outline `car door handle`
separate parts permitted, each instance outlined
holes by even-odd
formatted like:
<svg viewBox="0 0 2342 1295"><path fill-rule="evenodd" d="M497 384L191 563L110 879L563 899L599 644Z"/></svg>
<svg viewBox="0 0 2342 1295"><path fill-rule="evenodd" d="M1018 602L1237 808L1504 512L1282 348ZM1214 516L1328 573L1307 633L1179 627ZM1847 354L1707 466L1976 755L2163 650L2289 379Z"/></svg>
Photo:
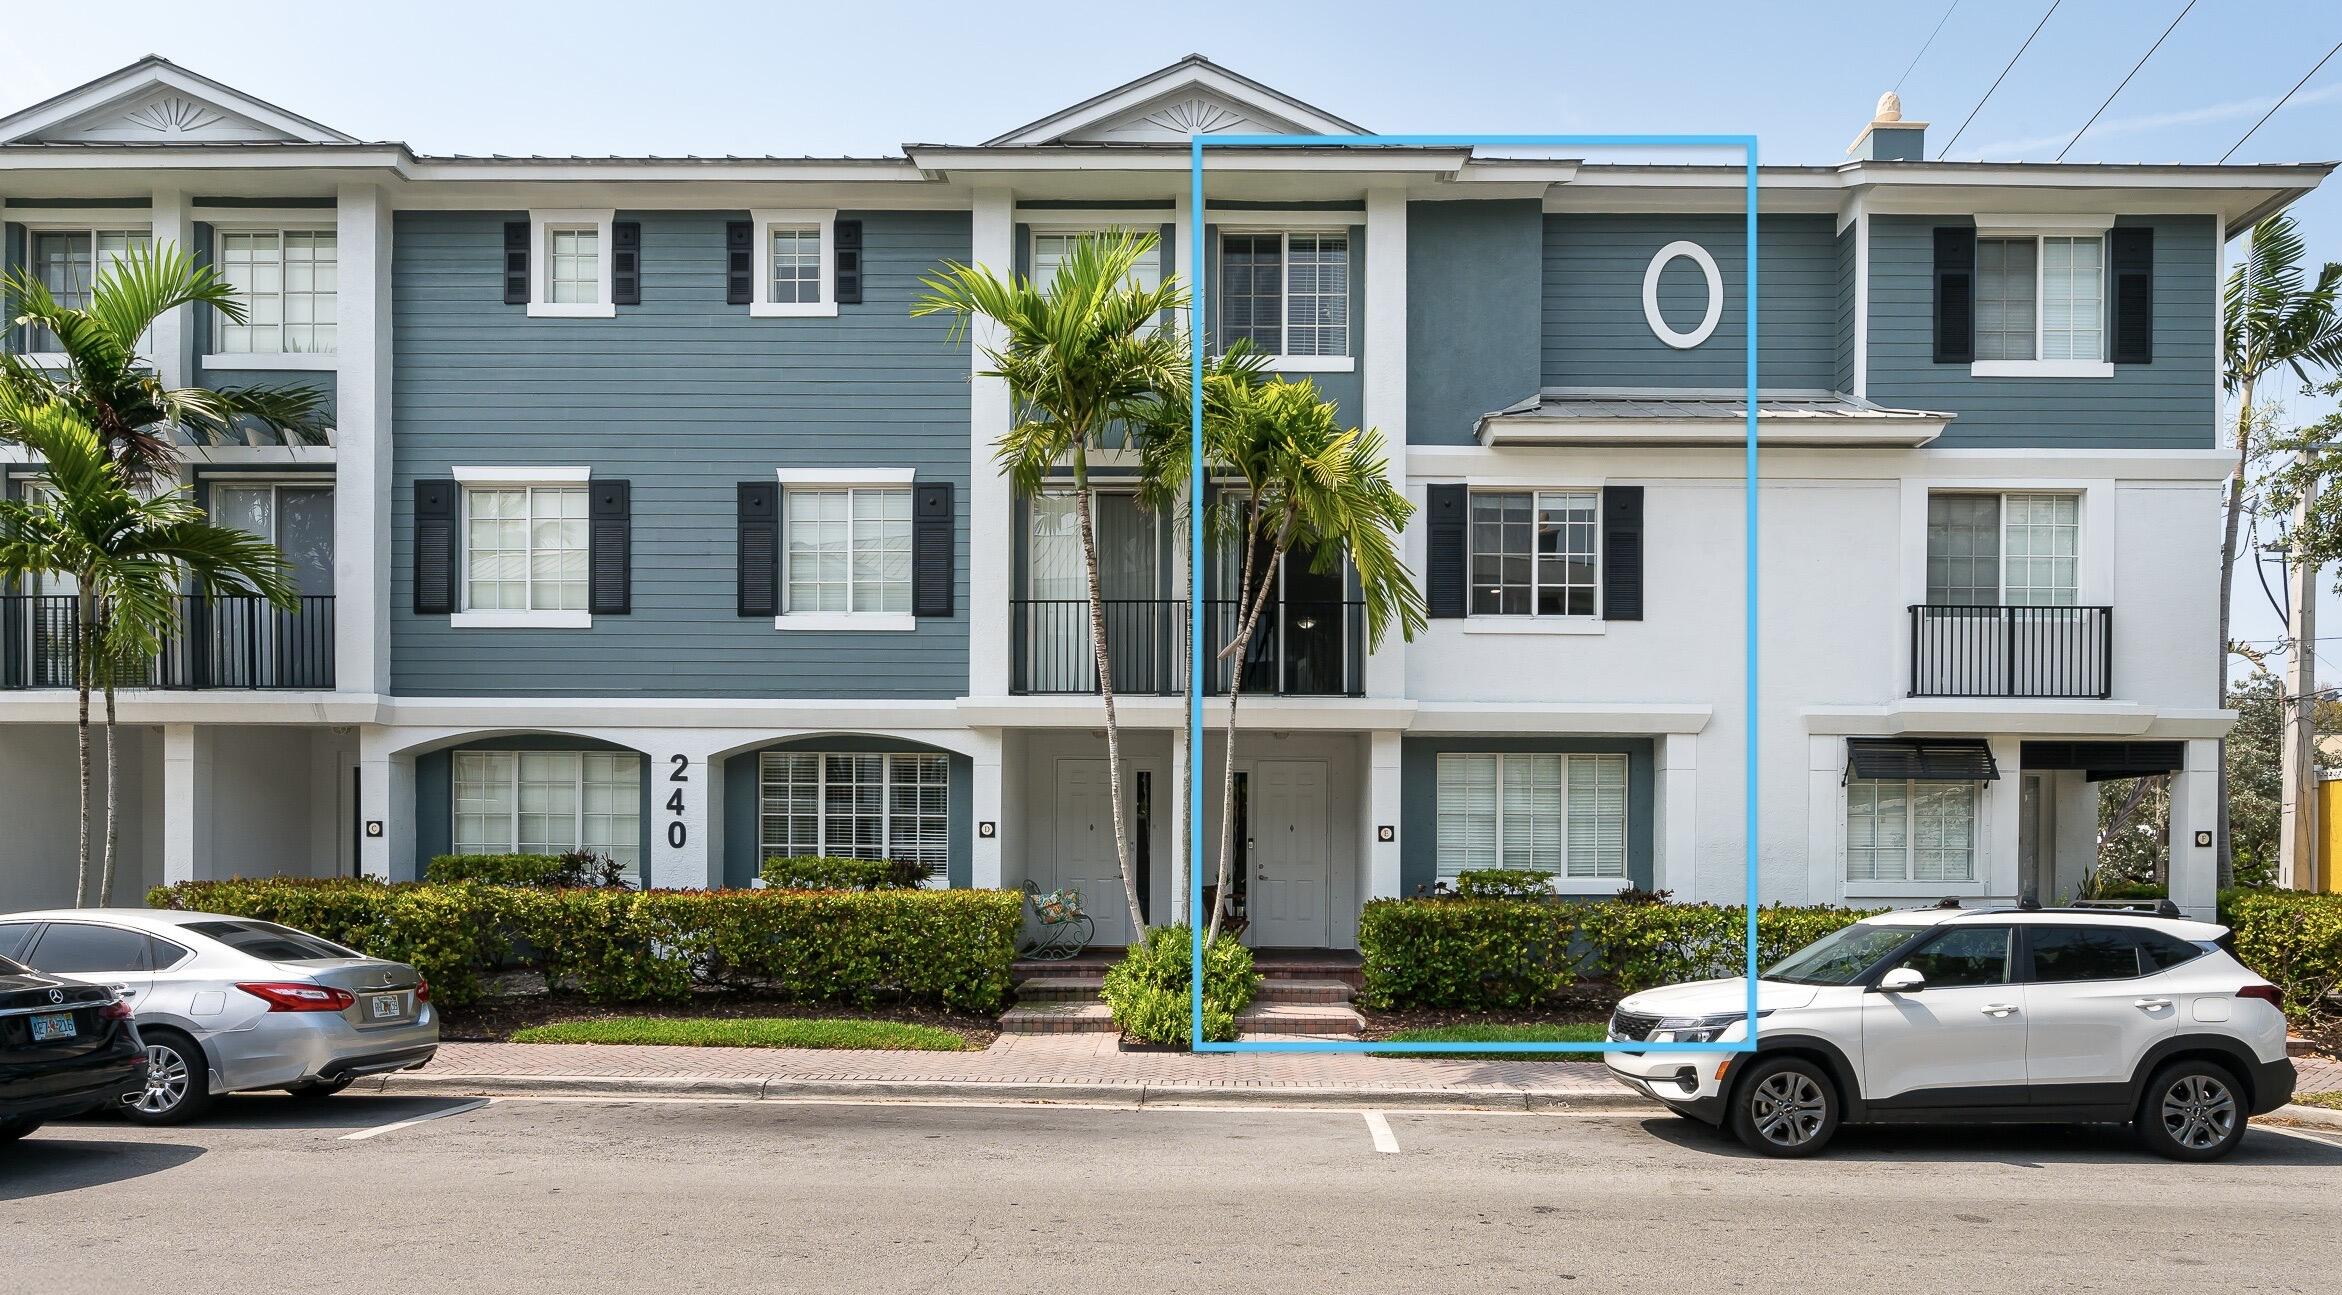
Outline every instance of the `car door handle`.
<svg viewBox="0 0 2342 1295"><path fill-rule="evenodd" d="M2168 1008L2172 1006L2172 1000L2168 998L2142 998L2134 1000L2134 1006L2143 1010L2152 1011Z"/></svg>
<svg viewBox="0 0 2342 1295"><path fill-rule="evenodd" d="M1987 1004L1980 1009L1984 1014L1998 1018L2005 1017L2018 1011L2017 1006L2010 1004Z"/></svg>

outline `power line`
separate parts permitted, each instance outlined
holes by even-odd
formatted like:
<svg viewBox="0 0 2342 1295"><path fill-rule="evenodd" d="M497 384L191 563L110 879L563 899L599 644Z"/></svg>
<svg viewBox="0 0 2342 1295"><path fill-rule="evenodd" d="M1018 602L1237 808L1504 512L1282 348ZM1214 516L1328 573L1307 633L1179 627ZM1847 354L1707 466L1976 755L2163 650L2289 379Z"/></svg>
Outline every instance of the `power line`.
<svg viewBox="0 0 2342 1295"><path fill-rule="evenodd" d="M2117 86L2098 107L2053 160L2061 162L2066 154L2087 131L2160 47L2179 23L2194 6L2197 0L2187 0L2187 4Z"/></svg>
<svg viewBox="0 0 2342 1295"><path fill-rule="evenodd" d="M1952 14L1958 7L1960 0L1952 0L1936 26L1893 87L1898 92L1903 84L1936 39Z"/></svg>
<svg viewBox="0 0 2342 1295"><path fill-rule="evenodd" d="M1938 161L1943 160L1956 142L1993 94L2061 4L2063 0L2052 0L2048 10L1980 100L1938 155Z"/></svg>
<svg viewBox="0 0 2342 1295"><path fill-rule="evenodd" d="M2225 164L2231 156L2297 92L2338 52L2342 52L2342 40L2338 42L2266 113L2218 160Z"/></svg>

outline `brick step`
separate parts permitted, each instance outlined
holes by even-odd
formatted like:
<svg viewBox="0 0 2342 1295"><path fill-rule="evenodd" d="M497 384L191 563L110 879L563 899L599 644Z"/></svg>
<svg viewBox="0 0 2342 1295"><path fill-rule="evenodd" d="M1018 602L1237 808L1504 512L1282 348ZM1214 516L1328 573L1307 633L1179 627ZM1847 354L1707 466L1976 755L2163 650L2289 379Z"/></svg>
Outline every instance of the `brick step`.
<svg viewBox="0 0 2342 1295"><path fill-rule="evenodd" d="M1033 976L1018 982L1015 993L1019 1005L1037 1005L1095 1001L1103 987L1103 974L1069 974ZM1347 982L1335 979L1272 978L1265 981L1256 996L1258 1002L1349 1005L1355 989Z"/></svg>
<svg viewBox="0 0 2342 1295"><path fill-rule="evenodd" d="M1071 1002L1047 1002L1016 1006L1003 1013L998 1021L1001 1033L1025 1035L1038 1034L1111 1032L1115 1029L1108 1006L1098 1001L1075 1001Z"/></svg>
<svg viewBox="0 0 2342 1295"><path fill-rule="evenodd" d="M1295 977L1270 977L1264 981L1256 996L1255 1002L1274 1003L1335 1004L1346 1006L1351 1004L1356 987L1341 979L1315 979Z"/></svg>
<svg viewBox="0 0 2342 1295"><path fill-rule="evenodd" d="M1081 974L1035 975L1017 982L1015 991L1019 1004L1074 1001L1091 1001L1097 999L1104 978L1102 973Z"/></svg>

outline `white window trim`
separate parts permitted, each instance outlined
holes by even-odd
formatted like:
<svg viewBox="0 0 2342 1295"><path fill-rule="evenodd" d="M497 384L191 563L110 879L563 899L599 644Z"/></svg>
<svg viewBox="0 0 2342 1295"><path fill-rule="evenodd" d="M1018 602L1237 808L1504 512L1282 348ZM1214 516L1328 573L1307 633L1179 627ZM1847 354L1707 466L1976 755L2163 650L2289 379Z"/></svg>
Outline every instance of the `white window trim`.
<svg viewBox="0 0 2342 1295"><path fill-rule="evenodd" d="M575 800L572 837L577 843L574 849L585 849L584 836L586 780L582 756L592 754L630 756L637 760L637 823L636 865L624 874L639 884L647 866L639 840L644 808L640 803L641 762L644 758L640 752L579 749L547 752L517 748L478 748L451 753L457 760L466 755L509 755L513 757L513 776L506 788L512 808L509 817L509 852L518 853L520 844L521 789L520 756L524 754L573 754L580 757ZM451 762L449 793L450 846L454 849L453 834L460 781Z"/></svg>
<svg viewBox="0 0 2342 1295"><path fill-rule="evenodd" d="M756 885L762 886L762 865L768 847L763 845L765 755L811 755L817 759L815 816L819 838L815 849L828 856L830 849L827 785L829 757L874 754L881 756L883 768L880 799L882 849L891 846L893 796L893 760L898 757L931 757L944 759L945 781L945 865L942 873L928 872L921 881L921 889L949 889L951 811L950 807L951 764L947 753L931 751L844 752L831 750L805 750L793 747L758 752L755 783L757 803L756 855L759 875Z"/></svg>
<svg viewBox="0 0 2342 1295"><path fill-rule="evenodd" d="M277 210L236 209L210 214L199 208L194 217L212 226L213 265L217 266L219 238L222 234L267 232L279 234L279 271L282 275L282 235L289 232L332 233L335 237L337 284L335 295L336 321L338 327L340 298L338 283L340 243L336 213L333 209L295 209ZM201 355L197 361L203 369L273 371L335 371L340 367L337 326L337 349L333 352L212 352ZM302 220L302 210L323 219Z"/></svg>
<svg viewBox="0 0 2342 1295"><path fill-rule="evenodd" d="M537 209L529 212L531 231L530 261L531 293L526 315L533 318L615 318L616 311L612 299L612 243L613 209ZM598 301L583 303L551 303L549 233L554 229L592 227L597 233Z"/></svg>
<svg viewBox="0 0 2342 1295"><path fill-rule="evenodd" d="M751 211L754 233L754 268L753 291L749 312L752 317L836 317L839 308L834 298L836 266L834 244L836 209L767 209ZM816 225L819 229L818 301L807 303L772 302L772 260L771 231L775 225L799 226Z"/></svg>
<svg viewBox="0 0 2342 1295"><path fill-rule="evenodd" d="M1254 223L1227 223L1216 226L1215 241L1232 236L1276 235L1280 240L1280 352L1265 358L1265 368L1276 373L1348 373L1357 370L1358 320L1351 319L1345 329L1345 355L1335 356L1297 356L1284 353L1283 343L1288 341L1291 327L1290 240L1295 234L1318 237L1340 234L1352 255L1352 296L1355 297L1355 276L1358 271L1350 218L1318 222L1296 219L1280 219L1272 224L1259 223L1262 213L1248 212Z"/></svg>
<svg viewBox="0 0 2342 1295"><path fill-rule="evenodd" d="M1848 876L1851 847L1850 822L1851 778L1839 783L1837 815L1837 880L1844 896L1889 899L1979 895L1989 894L1990 806L1993 798L1986 783L1967 784L1975 788L1975 816L1970 854L1972 878L1965 881L1941 880L1853 879ZM1911 868L1915 843L1916 786L1928 780L1904 779L1914 794L1906 795L1905 869Z"/></svg>
<svg viewBox="0 0 2342 1295"><path fill-rule="evenodd" d="M25 269L33 270L31 262L33 239L39 233L76 232L91 234L93 246L93 278L100 270L94 263L96 236L100 230L143 231L153 239L151 208L123 208L59 209L51 208L10 214L23 227ZM70 367L70 356L62 352L24 352L17 357L35 368L54 370ZM13 347L18 329L11 321L4 329L7 344ZM135 219L120 219L123 212L135 213Z"/></svg>
<svg viewBox="0 0 2342 1295"><path fill-rule="evenodd" d="M469 508L473 488L564 487L586 484L590 479L589 467L489 466L455 466L449 471L459 485L458 540L459 562L457 576L459 609L449 616L452 628L487 629L591 629L592 613L581 610L472 610L462 606L469 598Z"/></svg>
<svg viewBox="0 0 2342 1295"><path fill-rule="evenodd" d="M908 489L915 481L915 468L778 468L775 473L781 488L781 556L779 581L784 610L773 619L777 631L802 632L914 632L918 627L916 615L909 612L796 612L785 610L788 587L788 495L792 487L802 489Z"/></svg>
<svg viewBox="0 0 2342 1295"><path fill-rule="evenodd" d="M1605 593L1602 577L1603 531L1601 520L1601 485L1546 485L1478 485L1468 487L1464 522L1466 529L1466 612L1463 632L1497 634L1605 634L1608 623L1603 616ZM1536 552L1532 546L1531 610L1526 614L1475 613L1470 610L1471 594L1470 570L1473 557L1471 507L1472 497L1481 494L1509 494L1530 493L1533 515L1537 507L1536 497L1544 493L1593 494L1596 501L1595 544L1592 557L1595 571L1593 612L1581 615L1542 615L1535 610L1537 587L1535 582Z"/></svg>
<svg viewBox="0 0 2342 1295"><path fill-rule="evenodd" d="M2105 257L2105 239L2116 219L2111 215L2079 215L1999 214L1979 213L1974 218L1978 238L2030 239L2036 243L2035 285L2035 357L2042 355L2042 277L2046 271L2040 245L2042 239L2098 236L2101 243L2100 300L2102 314L2109 308L2108 273ZM2115 365L2109 360L1976 360L1971 363L1972 378L2010 378L2089 379L2114 377ZM2101 352L2109 345L2108 329L2101 325Z"/></svg>
<svg viewBox="0 0 2342 1295"><path fill-rule="evenodd" d="M1550 892L1563 895L1609 895L1633 889L1631 848L1632 832L1632 760L1623 753L1595 751L1525 752L1456 751L1440 753L1434 759L1434 835L1438 835L1437 762L1440 757L1483 757L1496 759L1495 811L1498 853L1501 860L1504 825L1504 760L1517 756L1557 755L1563 760L1561 819L1563 866L1547 882ZM1576 756L1626 758L1625 798L1623 875L1617 877L1571 877L1567 875L1569 826L1571 815L1569 796L1569 761ZM1496 870L1527 871L1531 869L1514 869L1500 862Z"/></svg>

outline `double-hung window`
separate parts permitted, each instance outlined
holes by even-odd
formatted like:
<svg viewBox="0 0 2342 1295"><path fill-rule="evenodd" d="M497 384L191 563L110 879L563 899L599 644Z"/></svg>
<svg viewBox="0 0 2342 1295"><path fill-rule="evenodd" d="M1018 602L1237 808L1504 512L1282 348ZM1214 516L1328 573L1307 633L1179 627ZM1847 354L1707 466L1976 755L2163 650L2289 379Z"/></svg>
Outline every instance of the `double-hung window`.
<svg viewBox="0 0 2342 1295"><path fill-rule="evenodd" d="M465 480L463 496L462 610L454 617L457 625L583 627L590 625L588 594L590 569L588 489L582 471L571 474L576 480Z"/></svg>
<svg viewBox="0 0 2342 1295"><path fill-rule="evenodd" d="M2102 376L2111 373L2106 347L2107 287L2106 240L2103 231L2049 232L1994 232L1986 226L1977 238L1974 313L1975 367L1979 376Z"/></svg>
<svg viewBox="0 0 2342 1295"><path fill-rule="evenodd" d="M557 854L579 849L591 850L619 862L630 880L640 881L642 777L641 755L632 752L486 750L455 752L453 759L453 841L455 852Z"/></svg>
<svg viewBox="0 0 2342 1295"><path fill-rule="evenodd" d="M780 317L833 316L837 313L834 285L836 211L832 210L761 210L752 213L755 228L757 268L750 314L760 316Z"/></svg>
<svg viewBox="0 0 2342 1295"><path fill-rule="evenodd" d="M1064 230L1034 230L1031 239L1030 280L1044 291L1053 280L1059 268L1070 256L1076 243L1083 239L1102 239L1147 232L1117 228L1092 228ZM1161 284L1161 247L1157 244L1133 260L1131 281L1141 288L1152 289Z"/></svg>
<svg viewBox="0 0 2342 1295"><path fill-rule="evenodd" d="M216 260L221 274L234 289L247 317L241 325L221 315L214 318L215 350L221 354L256 355L332 354L336 351L337 235L332 229L223 229L218 232Z"/></svg>
<svg viewBox="0 0 2342 1295"><path fill-rule="evenodd" d="M1535 870L1554 873L1563 887L1615 889L1627 878L1627 803L1628 757L1619 754L1451 753L1437 756L1437 876L1448 880L1462 871L1499 868Z"/></svg>
<svg viewBox="0 0 2342 1295"><path fill-rule="evenodd" d="M1599 491L1477 491L1470 496L1470 615L1593 618L1599 611Z"/></svg>
<svg viewBox="0 0 2342 1295"><path fill-rule="evenodd" d="M535 210L530 213L534 254L531 259L532 289L527 313L533 317L614 317L615 308L612 290L614 212L607 210Z"/></svg>
<svg viewBox="0 0 2342 1295"><path fill-rule="evenodd" d="M823 481L824 473L783 474L783 613L777 625L784 629L912 629L912 489L906 472L900 481Z"/></svg>
<svg viewBox="0 0 2342 1295"><path fill-rule="evenodd" d="M914 861L925 868L934 884L941 884L947 871L949 831L949 759L941 754L766 751L759 758L760 857L819 855Z"/></svg>
<svg viewBox="0 0 2342 1295"><path fill-rule="evenodd" d="M1220 239L1219 341L1223 349L1243 339L1256 351L1278 359L1276 367L1291 370L1345 370L1351 367L1350 312L1351 272L1349 235L1344 231L1225 232Z"/></svg>
<svg viewBox="0 0 2342 1295"><path fill-rule="evenodd" d="M143 228L36 228L28 232L26 255L29 269L61 307L84 310L91 305L95 282L133 250L151 247L151 232ZM64 348L58 338L45 328L29 327L22 341L22 350L35 354L57 354Z"/></svg>
<svg viewBox="0 0 2342 1295"><path fill-rule="evenodd" d="M1977 783L1908 779L1854 779L1847 782L1845 867L1847 882L1975 882L1980 795Z"/></svg>
<svg viewBox="0 0 2342 1295"><path fill-rule="evenodd" d="M1938 606L2074 606L2079 599L2080 495L2071 493L1986 493L1934 492L1929 495L1927 530L1927 603Z"/></svg>

